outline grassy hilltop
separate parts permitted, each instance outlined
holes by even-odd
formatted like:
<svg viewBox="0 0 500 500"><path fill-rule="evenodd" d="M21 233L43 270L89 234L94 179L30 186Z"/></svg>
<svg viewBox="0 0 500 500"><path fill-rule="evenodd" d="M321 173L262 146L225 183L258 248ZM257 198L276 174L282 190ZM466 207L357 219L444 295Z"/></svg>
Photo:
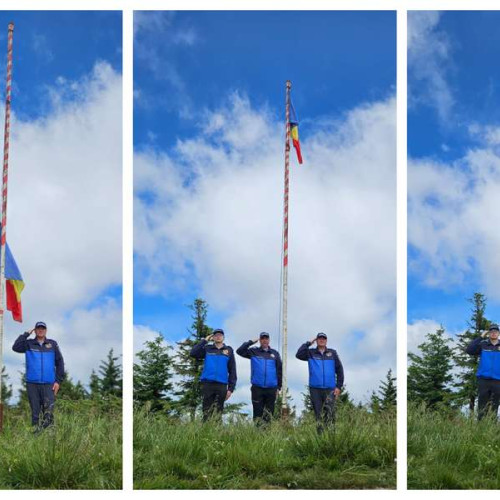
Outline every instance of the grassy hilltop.
<svg viewBox="0 0 500 500"><path fill-rule="evenodd" d="M231 424L202 424L199 420L187 423L170 420L161 414L157 416L140 411L136 412L134 426L134 476L136 489L327 489L396 488L396 415L375 415L359 408L340 408L335 431L318 437L314 421L287 425L277 421L266 429L256 428L251 422L242 421Z"/></svg>
<svg viewBox="0 0 500 500"><path fill-rule="evenodd" d="M106 408L92 401L66 401L62 400L57 402L55 416L55 427L44 431L35 437L30 422L29 411L20 411L16 409L7 409L4 433L0 435L0 489L120 489L122 485L122 428L121 405L118 401L111 408L108 403Z"/></svg>
<svg viewBox="0 0 500 500"><path fill-rule="evenodd" d="M432 412L409 405L408 410L408 489L500 489L500 424L492 418L479 422L475 419L456 412Z"/></svg>

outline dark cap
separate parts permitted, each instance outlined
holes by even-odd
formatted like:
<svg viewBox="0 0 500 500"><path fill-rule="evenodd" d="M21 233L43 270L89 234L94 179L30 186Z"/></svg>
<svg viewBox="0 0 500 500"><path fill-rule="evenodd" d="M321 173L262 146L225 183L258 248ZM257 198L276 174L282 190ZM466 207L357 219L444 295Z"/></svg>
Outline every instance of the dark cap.
<svg viewBox="0 0 500 500"><path fill-rule="evenodd" d="M327 339L327 335L325 333L321 332L317 334L316 338L323 338Z"/></svg>
<svg viewBox="0 0 500 500"><path fill-rule="evenodd" d="M261 332L259 336L259 338L270 338L270 337L269 333L265 332Z"/></svg>
<svg viewBox="0 0 500 500"><path fill-rule="evenodd" d="M489 330L489 331L493 331L494 330L498 331L500 330L498 325L493 323L493 324L490 325Z"/></svg>
<svg viewBox="0 0 500 500"><path fill-rule="evenodd" d="M213 329L212 335L214 335L218 333L223 334L221 335L225 335L223 330L221 329L215 329L214 331Z"/></svg>
<svg viewBox="0 0 500 500"><path fill-rule="evenodd" d="M43 328L47 329L46 323L41 321L40 321L35 324L35 328Z"/></svg>

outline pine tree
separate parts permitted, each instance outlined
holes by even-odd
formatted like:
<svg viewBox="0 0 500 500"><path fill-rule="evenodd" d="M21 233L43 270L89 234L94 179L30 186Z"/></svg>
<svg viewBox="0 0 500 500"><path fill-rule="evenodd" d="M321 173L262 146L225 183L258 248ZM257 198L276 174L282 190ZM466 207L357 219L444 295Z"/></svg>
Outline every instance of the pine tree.
<svg viewBox="0 0 500 500"><path fill-rule="evenodd" d="M175 372L182 378L178 385L179 389L175 393L178 398L175 403L176 410L181 414L188 413L192 422L195 420L196 412L201 407L202 397L200 379L203 365L203 361L196 360L190 356L190 352L193 346L209 335L213 330L205 324L208 309L208 305L203 299L197 298L189 307L193 312L192 318L193 322L187 339L177 342L178 348L174 363Z"/></svg>
<svg viewBox="0 0 500 500"><path fill-rule="evenodd" d="M469 322L469 327L464 333L457 335L457 343L454 354L454 359L459 371L458 379L454 386L457 389L455 399L459 406L468 405L470 412L474 412L478 389L476 373L478 365L478 357L467 354L465 350L472 341L479 336L481 332L489 328L490 321L486 319L484 314L486 306L486 299L482 293L475 293L473 297L469 300L473 305L471 318Z"/></svg>
<svg viewBox="0 0 500 500"><path fill-rule="evenodd" d="M79 400L87 398L88 394L81 382L79 380L75 385L69 375L66 371L63 381L60 385L60 389L58 393L58 398L62 399L73 400Z"/></svg>
<svg viewBox="0 0 500 500"><path fill-rule="evenodd" d="M1 396L2 394L1 402L5 405L7 406L11 397L12 397L13 390L12 392L12 386L9 382L9 377L7 373L6 372L5 366L2 366L1 377Z"/></svg>
<svg viewBox="0 0 500 500"><path fill-rule="evenodd" d="M451 393L449 385L452 380L451 371L452 367L453 351L448 345L452 339L446 338L444 328L440 327L435 333L427 333L425 342L418 346L422 354L420 356L410 352L408 356L411 363L408 370L408 400L414 402L419 403L423 402L428 407L433 409L443 404L449 405Z"/></svg>
<svg viewBox="0 0 500 500"><path fill-rule="evenodd" d="M101 395L106 396L110 395L118 397L122 397L122 388L121 367L116 363L119 358L113 356L113 349L110 349L106 361L102 361L99 370L100 375L99 380L100 391Z"/></svg>
<svg viewBox="0 0 500 500"><path fill-rule="evenodd" d="M101 393L100 386L100 380L98 376L95 371L96 370L92 370L92 372L90 376L89 386L90 392L90 398L92 399L96 399L100 398Z"/></svg>
<svg viewBox="0 0 500 500"><path fill-rule="evenodd" d="M169 394L172 391L173 385L171 381L172 377L172 359L169 352L172 348L165 344L163 336L159 333L153 341L148 341L144 343L145 349L137 353L140 363L134 364L134 399L140 406L148 401L151 411L158 411L166 408L165 403L170 403L172 399Z"/></svg>
<svg viewBox="0 0 500 500"><path fill-rule="evenodd" d="M377 397L379 402L379 406L380 410L386 412L391 411L395 411L397 403L397 396L396 377L392 377L392 369L389 369L386 375L385 381L381 381Z"/></svg>
<svg viewBox="0 0 500 500"><path fill-rule="evenodd" d="M306 418L314 414L311 398L310 394L309 387L307 384L305 387L305 391L301 393L302 397L303 405L303 409L301 414L301 418Z"/></svg>

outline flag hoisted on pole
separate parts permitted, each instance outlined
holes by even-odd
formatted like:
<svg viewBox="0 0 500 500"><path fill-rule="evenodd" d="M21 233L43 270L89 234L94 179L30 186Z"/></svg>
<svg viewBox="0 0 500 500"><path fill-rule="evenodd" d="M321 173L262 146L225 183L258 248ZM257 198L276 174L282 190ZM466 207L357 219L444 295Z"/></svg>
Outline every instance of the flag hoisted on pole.
<svg viewBox="0 0 500 500"><path fill-rule="evenodd" d="M4 329L5 277L6 243L6 229L8 170L9 149L10 127L11 91L13 58L12 59L14 23L10 22L8 26L7 55L6 90L5 113L4 140L3 172L2 191L2 205L0 247L0 378L3 371L3 351ZM2 385L0 379L0 432L3 432L3 402Z"/></svg>
<svg viewBox="0 0 500 500"><path fill-rule="evenodd" d="M282 269L282 292L281 315L282 359L283 372L282 387L282 417L286 418L288 416L287 393L287 310L288 278L288 232L289 210L289 168L290 146L290 138L292 138L294 147L296 149L298 162L302 165L302 158L298 134L298 121L292 104L290 95L292 85L289 79L286 83L286 108L285 115L286 125L285 148L284 190L284 211L283 228Z"/></svg>

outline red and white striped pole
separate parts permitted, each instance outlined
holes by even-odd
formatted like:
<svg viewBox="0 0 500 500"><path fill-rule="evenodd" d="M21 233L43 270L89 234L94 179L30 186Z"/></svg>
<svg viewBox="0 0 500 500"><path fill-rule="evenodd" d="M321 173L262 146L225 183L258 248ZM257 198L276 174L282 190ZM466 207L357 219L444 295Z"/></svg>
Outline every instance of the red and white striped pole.
<svg viewBox="0 0 500 500"><path fill-rule="evenodd" d="M282 331L281 332L283 341L282 350L283 375L282 380L282 416L286 418L288 416L287 393L287 303L288 281L288 231L289 209L289 165L290 143L290 99L291 83L288 79L286 83L286 127L285 150L284 196L283 242L283 250L282 275L283 279L282 300L282 311L281 315L282 323Z"/></svg>
<svg viewBox="0 0 500 500"><path fill-rule="evenodd" d="M9 155L10 123L11 95L12 74L13 60L12 56L13 48L13 39L14 23L10 22L8 26L7 61L6 86L5 116L4 139L3 171L2 194L2 209L0 247L0 375L3 370L3 348L4 326L5 280L5 256L6 234L7 208L8 165ZM0 432L3 432L3 412L2 385L0 382Z"/></svg>

